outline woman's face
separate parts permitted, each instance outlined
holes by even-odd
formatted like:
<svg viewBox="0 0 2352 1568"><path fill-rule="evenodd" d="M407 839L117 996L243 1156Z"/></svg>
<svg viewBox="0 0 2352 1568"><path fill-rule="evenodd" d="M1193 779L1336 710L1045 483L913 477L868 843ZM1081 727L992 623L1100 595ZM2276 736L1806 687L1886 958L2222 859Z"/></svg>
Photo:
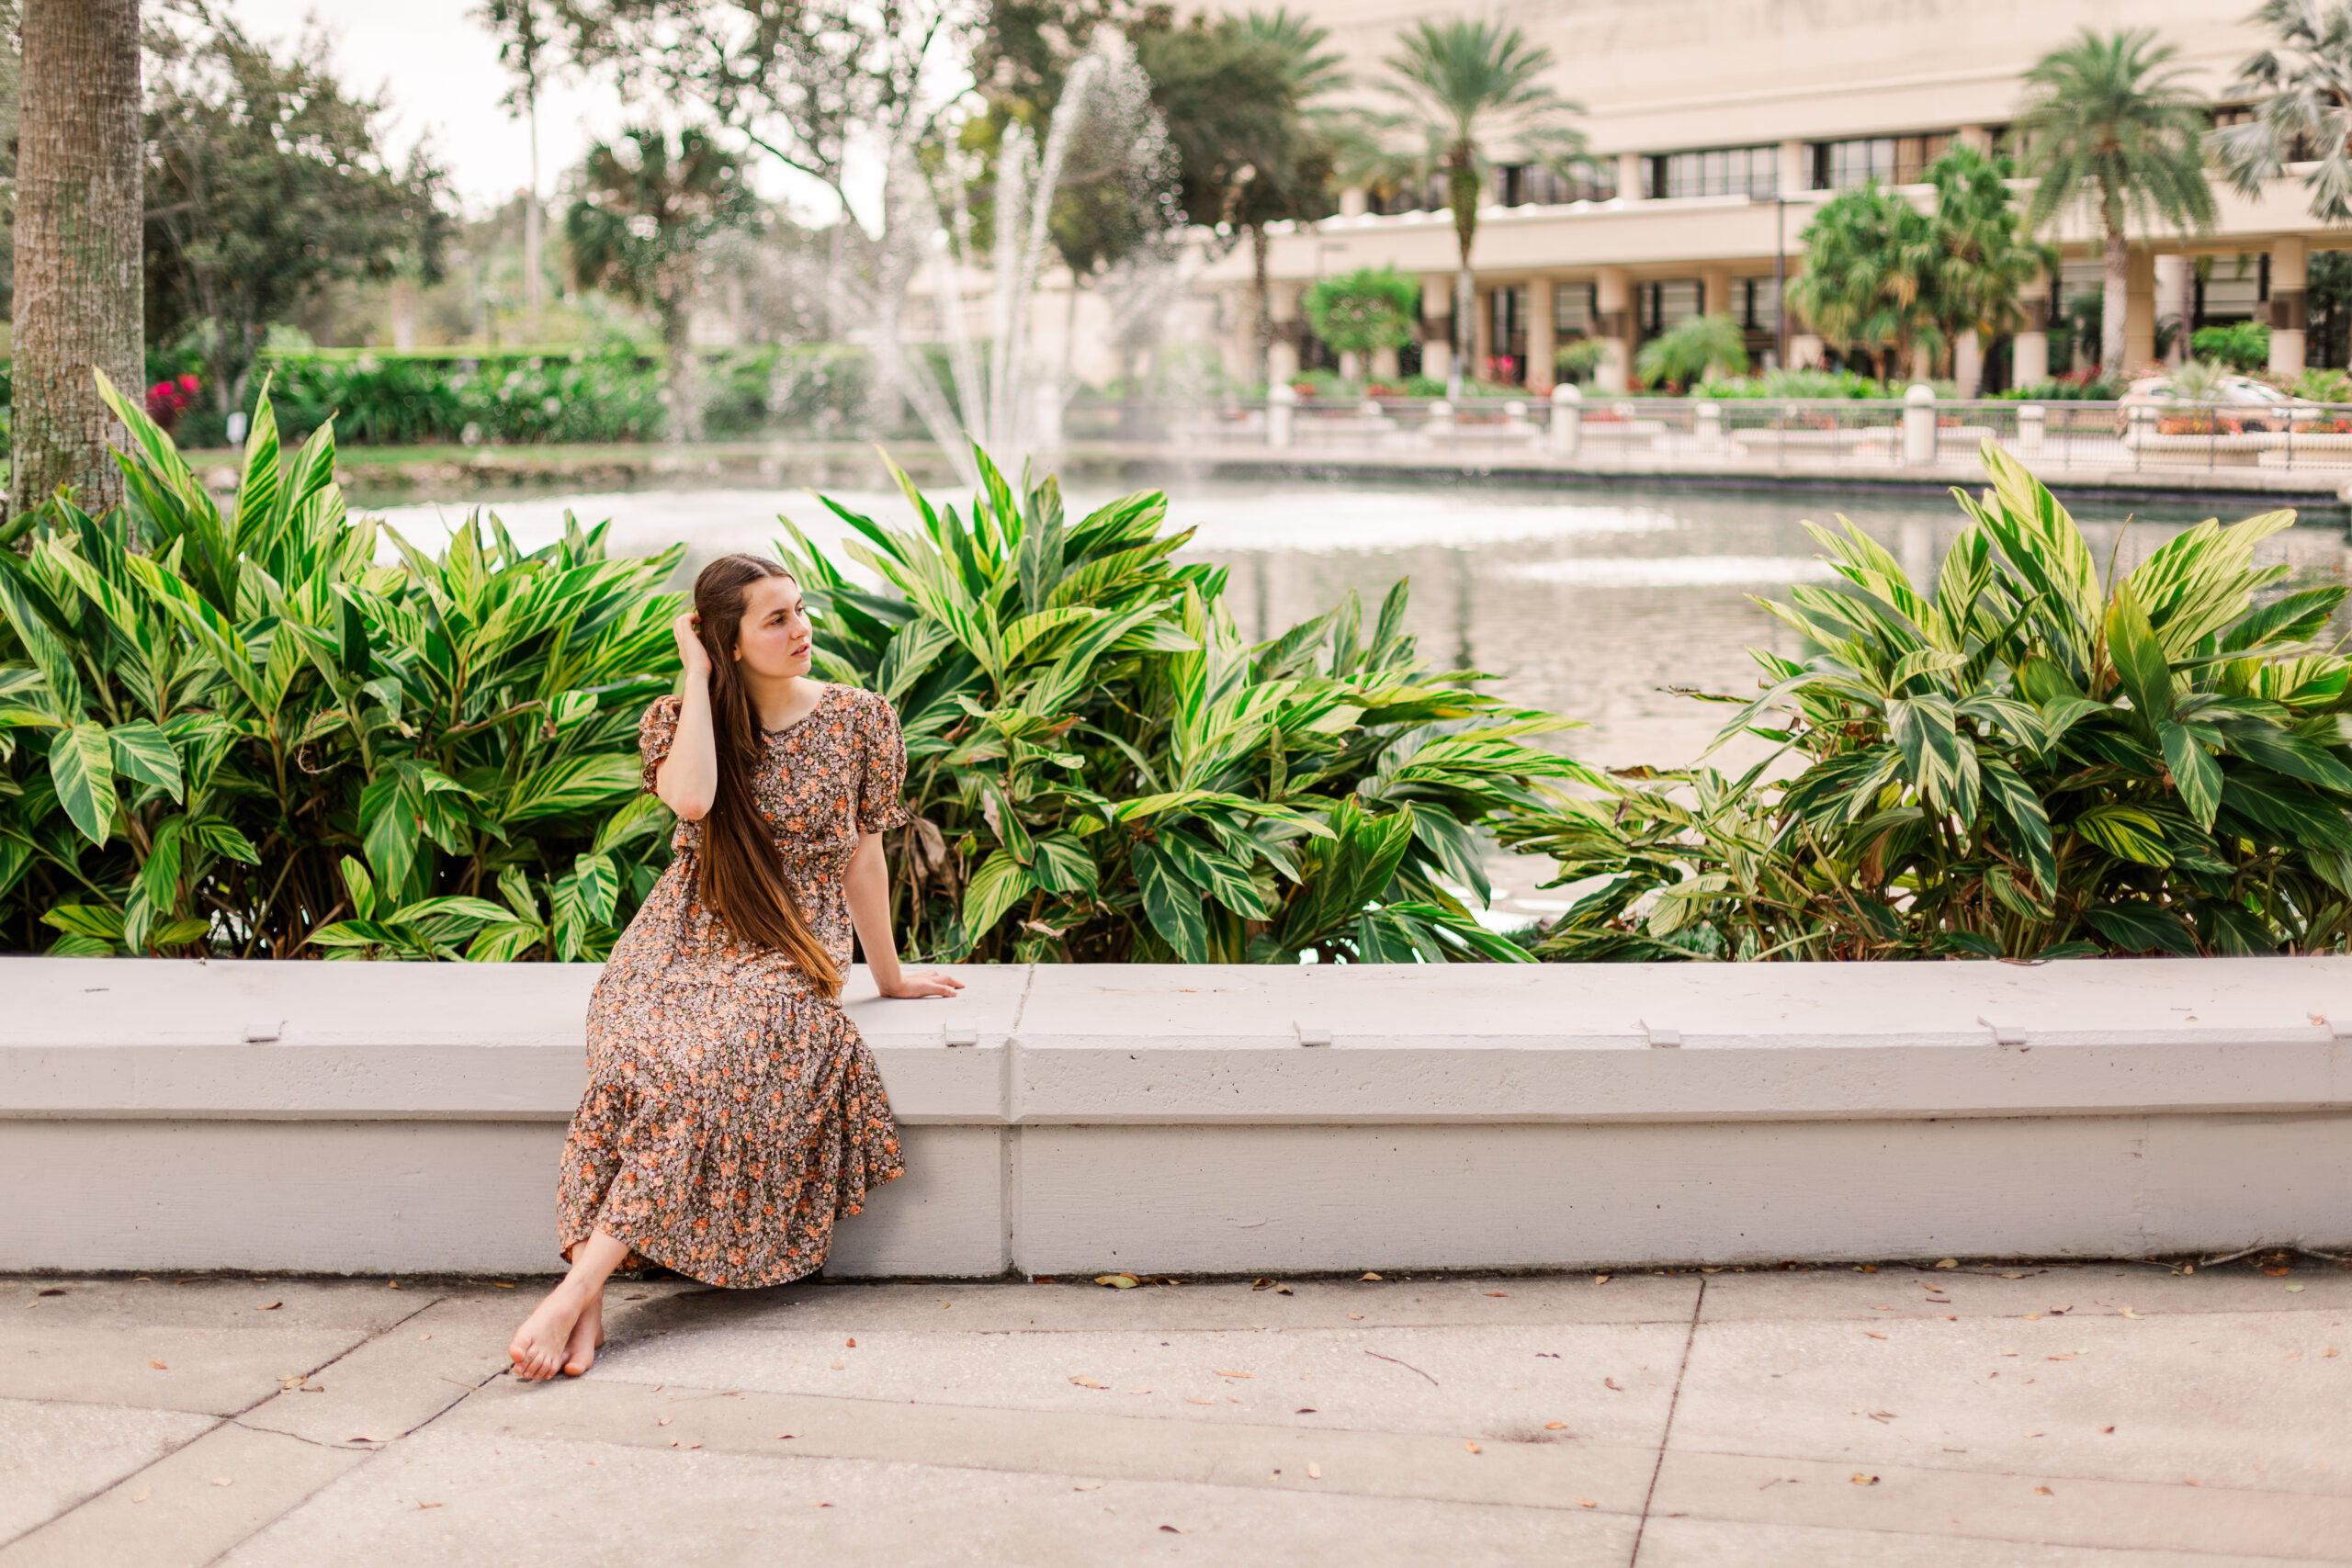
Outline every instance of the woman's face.
<svg viewBox="0 0 2352 1568"><path fill-rule="evenodd" d="M787 575L758 579L745 590L745 609L738 629L736 658L742 674L776 680L803 676L810 668L813 629L806 615L802 592L797 581Z"/></svg>

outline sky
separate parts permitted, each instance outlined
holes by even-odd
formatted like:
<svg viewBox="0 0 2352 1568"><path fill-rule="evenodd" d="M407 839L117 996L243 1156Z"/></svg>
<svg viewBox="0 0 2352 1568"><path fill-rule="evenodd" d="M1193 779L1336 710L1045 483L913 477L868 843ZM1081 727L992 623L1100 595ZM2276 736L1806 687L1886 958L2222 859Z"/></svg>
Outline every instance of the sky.
<svg viewBox="0 0 2352 1568"><path fill-rule="evenodd" d="M383 92L388 103L389 142L397 156L426 135L450 173L456 192L469 212L492 207L528 186L530 163L526 124L500 103L513 81L497 58L496 39L471 16L476 0L229 0L226 9L251 36L274 44L289 46L315 26L329 38L338 76L356 93ZM594 138L613 133L623 120L623 108L607 85L559 82L542 88L540 117L541 190L551 193L563 169L577 162Z"/></svg>

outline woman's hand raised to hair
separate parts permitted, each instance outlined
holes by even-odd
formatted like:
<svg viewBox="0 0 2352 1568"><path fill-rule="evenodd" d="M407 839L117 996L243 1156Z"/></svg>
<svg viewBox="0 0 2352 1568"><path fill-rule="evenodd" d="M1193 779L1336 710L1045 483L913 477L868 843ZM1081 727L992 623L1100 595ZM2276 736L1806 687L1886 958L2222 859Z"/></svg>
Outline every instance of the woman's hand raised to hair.
<svg viewBox="0 0 2352 1568"><path fill-rule="evenodd" d="M964 982L937 970L918 974L900 973L890 985L877 987L884 997L911 998L951 997L964 988Z"/></svg>
<svg viewBox="0 0 2352 1568"><path fill-rule="evenodd" d="M672 628L685 672L692 677L707 679L711 671L710 660L698 634L698 615L689 609L673 619Z"/></svg>

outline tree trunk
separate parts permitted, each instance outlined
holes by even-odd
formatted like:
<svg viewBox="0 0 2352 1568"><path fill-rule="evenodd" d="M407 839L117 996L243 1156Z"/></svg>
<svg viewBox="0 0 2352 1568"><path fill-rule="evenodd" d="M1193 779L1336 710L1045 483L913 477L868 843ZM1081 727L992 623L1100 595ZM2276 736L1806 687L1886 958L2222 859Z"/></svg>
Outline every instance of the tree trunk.
<svg viewBox="0 0 2352 1568"><path fill-rule="evenodd" d="M96 512L121 502L123 482L107 452L116 423L99 398L94 373L102 370L134 400L143 389L142 160L139 0L27 0L22 17L23 73L14 239L12 511L21 513L69 484L84 507Z"/></svg>
<svg viewBox="0 0 2352 1568"><path fill-rule="evenodd" d="M659 310L666 363L669 400L669 439L675 444L701 441L703 434L702 407L698 375L689 339L689 312L684 299L664 299Z"/></svg>
<svg viewBox="0 0 2352 1568"><path fill-rule="evenodd" d="M2120 225L2109 222L2105 237L2104 260L2104 289L2101 315L2100 374L2110 378L2120 378L2124 372L2126 315L2128 308L2128 243Z"/></svg>
<svg viewBox="0 0 2352 1568"><path fill-rule="evenodd" d="M1449 399L1459 401L1465 380L1464 366L1472 360L1476 345L1475 276L1469 265L1466 249L1455 280L1453 311L1454 351L1449 378ZM1474 366L1468 374L1475 378L1477 368Z"/></svg>
<svg viewBox="0 0 2352 1568"><path fill-rule="evenodd" d="M1256 318L1254 333L1255 353L1253 381L1262 384L1271 379L1271 349L1273 340L1273 324L1271 310L1270 243L1262 223L1253 221L1250 226L1253 260L1253 281Z"/></svg>

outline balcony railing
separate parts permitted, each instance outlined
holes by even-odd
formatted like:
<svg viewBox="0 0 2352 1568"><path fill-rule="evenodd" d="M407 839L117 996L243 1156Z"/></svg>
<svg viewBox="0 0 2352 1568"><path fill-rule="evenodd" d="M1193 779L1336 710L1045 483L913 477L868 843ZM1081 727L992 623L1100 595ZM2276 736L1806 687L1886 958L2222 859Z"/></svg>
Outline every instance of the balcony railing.
<svg viewBox="0 0 2352 1568"><path fill-rule="evenodd" d="M1604 394L1578 399L1419 400L1228 399L1215 402L1078 403L1065 415L1064 441L1150 443L1208 454L1268 449L1317 457L1477 462L1634 471L1973 473L1978 446L1989 437L2041 473L2239 471L2258 489L2282 470L2307 474L2331 487L2352 479L2352 404L2127 404L2111 401L1908 400L1615 398Z"/></svg>

